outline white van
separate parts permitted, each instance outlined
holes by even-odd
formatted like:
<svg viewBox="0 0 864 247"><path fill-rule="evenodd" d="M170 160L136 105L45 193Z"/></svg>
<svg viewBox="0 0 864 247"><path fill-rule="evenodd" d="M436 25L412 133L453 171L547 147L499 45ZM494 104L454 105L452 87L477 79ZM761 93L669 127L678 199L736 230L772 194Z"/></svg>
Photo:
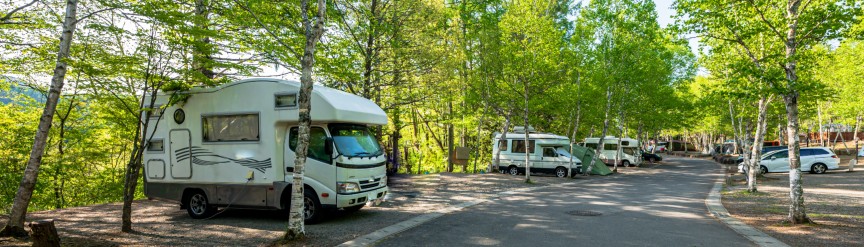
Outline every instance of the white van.
<svg viewBox="0 0 864 247"><path fill-rule="evenodd" d="M144 192L147 197L176 201L194 218L206 218L214 214L218 207L227 207L288 210L298 133L298 104L299 82L273 79L249 79L211 88L196 87L186 92L177 92L186 100L164 108L174 91L157 94L154 108L163 108L161 112L150 115L151 121L145 136L149 142L143 157L144 167ZM311 98L311 136L304 176L305 220L310 223L320 219L325 209L359 210L368 202L382 199L388 191L385 169L386 159L378 142L368 129L368 125L386 125L387 117L382 109L370 100L341 91L321 86L314 86ZM144 101L149 106L151 100L148 96Z"/></svg>
<svg viewBox="0 0 864 247"><path fill-rule="evenodd" d="M573 156L571 166L571 154L568 152L570 143L569 138L563 136L545 133L532 133L529 127L528 147L530 171L535 172L550 173L554 174L558 177L567 177L569 167L571 176L576 174L580 170L582 161ZM512 175L525 174L525 130L517 127L514 133L509 133L502 139L501 133L494 133L492 156L493 162L496 154L501 149L499 170L506 172Z"/></svg>
<svg viewBox="0 0 864 247"><path fill-rule="evenodd" d="M620 166L636 166L640 165L642 161L639 141L631 138L620 138L621 148L620 153L618 149L618 144L619 138L612 136L606 136L603 140L604 144L601 150L601 153L599 157L606 165L614 165L616 161L616 157L620 154ZM597 150L600 138L586 138L583 146Z"/></svg>

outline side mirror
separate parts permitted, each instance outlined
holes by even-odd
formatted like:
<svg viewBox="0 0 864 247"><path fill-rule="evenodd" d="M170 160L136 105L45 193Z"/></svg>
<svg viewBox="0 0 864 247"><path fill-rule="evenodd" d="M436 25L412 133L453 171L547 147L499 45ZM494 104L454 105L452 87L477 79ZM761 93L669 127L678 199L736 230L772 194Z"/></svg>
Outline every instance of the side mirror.
<svg viewBox="0 0 864 247"><path fill-rule="evenodd" d="M333 140L331 137L327 137L325 140L325 153L328 155L332 155L334 151L334 145Z"/></svg>

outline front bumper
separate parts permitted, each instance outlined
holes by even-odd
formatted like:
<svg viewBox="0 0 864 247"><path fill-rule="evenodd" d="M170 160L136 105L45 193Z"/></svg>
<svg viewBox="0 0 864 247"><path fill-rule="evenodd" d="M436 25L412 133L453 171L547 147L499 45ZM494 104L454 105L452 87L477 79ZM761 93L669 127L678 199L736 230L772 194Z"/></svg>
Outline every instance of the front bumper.
<svg viewBox="0 0 864 247"><path fill-rule="evenodd" d="M389 191L389 186L385 186L380 188L369 191L352 194L339 194L337 197L337 208L342 208L352 206L361 205L370 202L377 203L383 200L386 195Z"/></svg>

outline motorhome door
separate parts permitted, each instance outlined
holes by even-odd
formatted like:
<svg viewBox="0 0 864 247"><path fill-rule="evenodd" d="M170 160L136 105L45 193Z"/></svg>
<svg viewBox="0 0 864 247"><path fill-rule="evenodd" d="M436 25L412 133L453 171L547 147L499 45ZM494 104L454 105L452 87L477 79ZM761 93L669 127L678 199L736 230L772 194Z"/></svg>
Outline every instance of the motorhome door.
<svg viewBox="0 0 864 247"><path fill-rule="evenodd" d="M186 179L191 178L191 162L193 158L190 148L190 140L191 142L190 131L187 129L180 129L176 130L171 130L169 136L170 140L171 158L171 177L177 179Z"/></svg>
<svg viewBox="0 0 864 247"><path fill-rule="evenodd" d="M538 163L538 167L536 168L540 168L547 171L551 169L552 170L556 169L557 161L557 153L553 147L545 147L541 150L543 150L542 154L542 158L540 162L536 162Z"/></svg>

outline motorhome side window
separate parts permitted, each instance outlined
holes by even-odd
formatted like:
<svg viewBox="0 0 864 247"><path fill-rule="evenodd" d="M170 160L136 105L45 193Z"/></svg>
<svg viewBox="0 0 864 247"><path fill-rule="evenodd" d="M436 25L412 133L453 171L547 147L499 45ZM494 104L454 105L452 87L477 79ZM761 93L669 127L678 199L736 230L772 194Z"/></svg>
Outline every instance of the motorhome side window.
<svg viewBox="0 0 864 247"><path fill-rule="evenodd" d="M524 140L513 140L513 148L512 153L525 153L525 144ZM535 145L535 140L529 140L529 147L528 152L530 153L534 153Z"/></svg>
<svg viewBox="0 0 864 247"><path fill-rule="evenodd" d="M543 157L557 157L555 150L552 148L544 148L543 151Z"/></svg>
<svg viewBox="0 0 864 247"><path fill-rule="evenodd" d="M278 108L283 108L296 107L297 105L297 94L295 93L291 93L287 94L276 94L275 97L275 107Z"/></svg>
<svg viewBox="0 0 864 247"><path fill-rule="evenodd" d="M583 146L596 150L598 146L598 144L597 143L585 143L585 145Z"/></svg>
<svg viewBox="0 0 864 247"><path fill-rule="evenodd" d="M613 143L605 143L604 145L604 149L607 150L617 150L618 146L617 144Z"/></svg>
<svg viewBox="0 0 864 247"><path fill-rule="evenodd" d="M499 140L498 150L507 150L508 148L508 141L506 140Z"/></svg>
<svg viewBox="0 0 864 247"><path fill-rule="evenodd" d="M203 142L221 142L244 141L259 141L259 115L256 113L252 114L217 115L202 116Z"/></svg>
<svg viewBox="0 0 864 247"><path fill-rule="evenodd" d="M148 118L157 118L161 117L163 109L162 109L161 105L155 105L148 110L150 111L147 111Z"/></svg>
<svg viewBox="0 0 864 247"><path fill-rule="evenodd" d="M325 148L325 144L327 137L326 133L323 128L317 127L312 127L310 133L309 146L307 150L307 156L310 158L330 164L331 160L330 156L326 154ZM296 148L298 144L298 127L294 127L290 129L289 138L289 147L292 151L296 151Z"/></svg>

